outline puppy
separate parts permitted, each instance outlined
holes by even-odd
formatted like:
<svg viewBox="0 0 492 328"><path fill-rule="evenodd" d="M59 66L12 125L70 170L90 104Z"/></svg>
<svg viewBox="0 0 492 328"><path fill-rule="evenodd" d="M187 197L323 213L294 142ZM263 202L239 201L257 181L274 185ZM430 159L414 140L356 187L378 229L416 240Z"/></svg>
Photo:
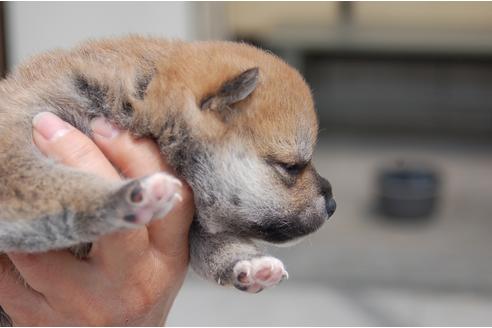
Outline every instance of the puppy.
<svg viewBox="0 0 492 328"><path fill-rule="evenodd" d="M92 175L71 169L42 156L32 143L32 119L39 112L49 110L90 136L90 120L102 116L139 137L151 137L156 141L163 155L193 189L196 207L196 216L190 232L191 265L198 274L222 285L232 285L243 291L256 292L276 284L288 275L281 261L261 253L254 243L255 239L276 243L288 242L316 231L336 209L330 184L317 173L311 163L318 127L310 90L299 73L275 56L248 45L230 42L183 42L133 36L120 39L89 42L71 51L58 50L34 57L0 83L0 251L38 252L90 243L100 236L120 229L137 227L167 213L176 197L161 198L160 189L166 176L158 173L148 177L111 184Z"/></svg>

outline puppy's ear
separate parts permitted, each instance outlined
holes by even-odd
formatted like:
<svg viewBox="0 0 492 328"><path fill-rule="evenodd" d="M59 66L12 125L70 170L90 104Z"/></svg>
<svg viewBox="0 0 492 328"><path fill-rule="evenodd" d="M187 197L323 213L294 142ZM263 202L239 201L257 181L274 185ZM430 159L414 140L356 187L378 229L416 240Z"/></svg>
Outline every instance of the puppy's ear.
<svg viewBox="0 0 492 328"><path fill-rule="evenodd" d="M227 81L222 85L217 93L206 97L202 101L200 105L201 110L212 110L217 111L228 110L230 105L232 105L248 97L255 89L258 81L259 71L258 66L247 70L232 79Z"/></svg>

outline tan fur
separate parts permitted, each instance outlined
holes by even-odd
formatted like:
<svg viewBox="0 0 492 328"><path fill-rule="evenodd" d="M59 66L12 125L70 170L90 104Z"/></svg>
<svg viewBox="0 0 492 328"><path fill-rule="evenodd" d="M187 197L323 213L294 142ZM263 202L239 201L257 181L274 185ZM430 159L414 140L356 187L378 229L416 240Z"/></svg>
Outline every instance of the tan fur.
<svg viewBox="0 0 492 328"><path fill-rule="evenodd" d="M123 39L89 42L71 51L59 50L37 56L12 74L10 79L3 83L2 89L11 94L16 94L19 101L26 101L26 88L30 94L41 94L53 87L53 83L68 71L80 71L96 80L112 84L117 80L130 94L135 93L133 77L137 74L149 73L156 69L160 72L148 87L146 101L132 99L135 110L135 121L150 125L150 130L157 131L159 127L152 124L161 122L174 111L181 111L197 104L206 96L214 93L224 81L251 67L259 67L261 72L259 84L254 96L236 105L237 111L244 111L247 115L239 115L233 124L226 125L215 119L214 113L192 113L186 118L195 131L200 131L202 138L218 144L232 134L244 138L254 135L251 145L264 156L270 156L284 162L296 162L303 157L296 150L300 142L307 144L308 161L317 137L318 126L310 91L300 75L277 57L248 45L229 42L198 42L192 43L144 38L135 36ZM304 183L302 190L306 190L313 183ZM312 181L311 175L306 173L302 176ZM297 135L295 131L303 131L307 135ZM185 89L190 98L182 97ZM154 69L151 62L158 63ZM118 67L117 72L112 67ZM298 202L303 200L293 199Z"/></svg>

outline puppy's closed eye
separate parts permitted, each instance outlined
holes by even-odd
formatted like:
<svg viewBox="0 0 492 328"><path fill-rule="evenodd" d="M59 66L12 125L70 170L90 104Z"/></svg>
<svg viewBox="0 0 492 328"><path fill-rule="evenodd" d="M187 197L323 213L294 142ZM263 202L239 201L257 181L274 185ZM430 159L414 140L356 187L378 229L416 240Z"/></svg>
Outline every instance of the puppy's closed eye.
<svg viewBox="0 0 492 328"><path fill-rule="evenodd" d="M303 169L304 169L305 165L304 163L288 163L278 162L276 163L275 164L276 168L282 172L294 177L300 174Z"/></svg>
<svg viewBox="0 0 492 328"><path fill-rule="evenodd" d="M281 177L284 182L289 186L294 184L297 178L302 172L307 165L307 163L288 163L279 161L275 161L271 163L274 168Z"/></svg>

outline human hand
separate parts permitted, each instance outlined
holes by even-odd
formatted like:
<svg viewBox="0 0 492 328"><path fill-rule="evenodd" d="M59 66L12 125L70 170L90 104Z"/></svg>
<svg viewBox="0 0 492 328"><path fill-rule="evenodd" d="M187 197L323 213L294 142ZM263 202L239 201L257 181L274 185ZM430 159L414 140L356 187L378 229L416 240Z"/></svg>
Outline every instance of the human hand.
<svg viewBox="0 0 492 328"><path fill-rule="evenodd" d="M117 232L103 237L94 243L88 260L78 260L67 250L35 254L10 253L0 260L0 304L10 316L15 326L58 326L62 325L111 326L154 326L163 324L185 276L188 263L188 232L193 216L194 208L191 190L185 183L180 193L183 199L163 220L154 221L146 227L134 230ZM127 132L117 130L101 118L92 122L94 142L73 127L63 134L55 133L68 124L53 115L43 113L37 118L33 132L34 142L42 153L72 167L96 174L106 179L120 179L119 171L127 177L139 177L162 171L173 175L172 170L161 157L155 143L147 139L136 140ZM27 284L20 282L19 273ZM12 270L13 265L19 272Z"/></svg>

